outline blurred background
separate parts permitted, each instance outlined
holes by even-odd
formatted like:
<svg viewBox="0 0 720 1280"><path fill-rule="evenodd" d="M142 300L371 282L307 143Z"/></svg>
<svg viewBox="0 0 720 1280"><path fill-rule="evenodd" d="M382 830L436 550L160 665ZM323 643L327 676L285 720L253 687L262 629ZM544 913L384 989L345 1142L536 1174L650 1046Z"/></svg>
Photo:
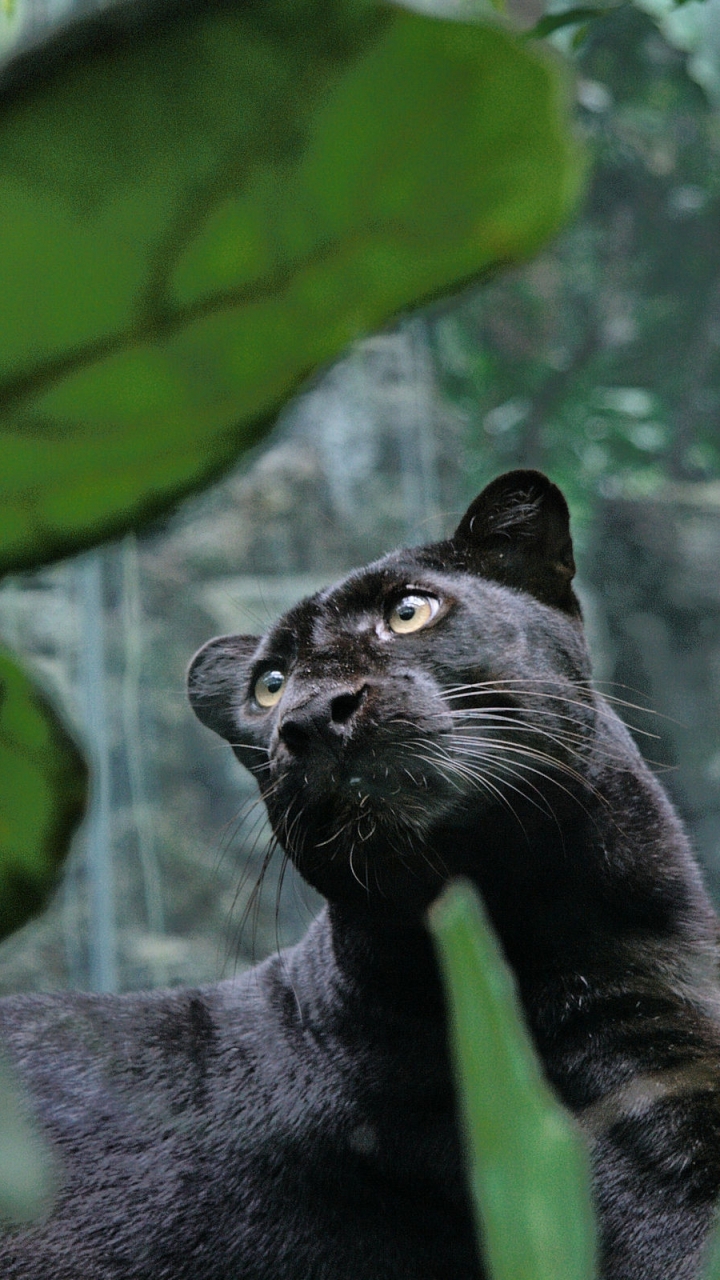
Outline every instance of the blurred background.
<svg viewBox="0 0 720 1280"><path fill-rule="evenodd" d="M221 482L140 533L71 561L0 583L0 634L42 678L85 743L95 768L93 803L50 909L0 946L0 990L117 989L212 980L232 973L302 934L320 902L292 873L271 862L257 891L268 835L253 789L228 748L195 722L184 697L184 670L196 647L224 630L259 633L295 600L396 545L433 539L451 530L478 489L498 472L517 466L540 467L562 486L571 505L583 600L599 686L629 704L624 713L687 822L714 894L720 891L720 0L693 0L679 9L654 0L644 8L622 3L606 17L554 37L577 66L577 126L589 141L595 168L583 209L560 239L530 265L402 322L348 352L285 410L272 436ZM0 49L3 57L70 13L70 6L46 0L0 0Z"/></svg>

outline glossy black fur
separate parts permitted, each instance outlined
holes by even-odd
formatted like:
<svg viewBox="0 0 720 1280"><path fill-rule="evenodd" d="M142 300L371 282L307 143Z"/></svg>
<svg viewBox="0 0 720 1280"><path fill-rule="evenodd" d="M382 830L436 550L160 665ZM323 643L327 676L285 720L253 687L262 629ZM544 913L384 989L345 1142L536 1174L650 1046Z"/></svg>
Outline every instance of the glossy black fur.
<svg viewBox="0 0 720 1280"><path fill-rule="evenodd" d="M64 1168L64 1187L48 1222L0 1239L0 1277L44 1280L478 1280L483 1273L473 1238L446 1047L442 994L422 915L448 876L462 872L481 888L517 980L530 1027L554 1087L578 1118L593 1148L605 1280L688 1280L696 1276L720 1184L720 1025L715 920L679 821L619 719L592 689L579 609L570 584L574 569L565 502L557 489L536 472L514 472L487 487L448 542L395 553L298 605L264 637L220 637L197 654L189 675L191 703L202 720L228 740L259 781L279 843L329 903L302 943L235 981L203 989L118 997L25 997L2 1002L2 1042L18 1064ZM439 602L436 618L413 634L395 635L388 622L398 601L414 591ZM286 683L277 706L263 710L252 694L261 673L283 671Z"/></svg>

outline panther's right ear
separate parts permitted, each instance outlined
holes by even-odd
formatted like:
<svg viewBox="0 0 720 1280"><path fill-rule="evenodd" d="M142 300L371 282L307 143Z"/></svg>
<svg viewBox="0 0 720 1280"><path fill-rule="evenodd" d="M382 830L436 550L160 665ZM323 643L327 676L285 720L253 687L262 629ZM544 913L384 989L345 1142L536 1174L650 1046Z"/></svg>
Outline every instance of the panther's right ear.
<svg viewBox="0 0 720 1280"><path fill-rule="evenodd" d="M188 696L193 710L201 722L231 743L237 738L238 731L235 710L244 697L250 663L260 643L260 637L237 635L227 635L211 639L195 654L188 668L187 681Z"/></svg>

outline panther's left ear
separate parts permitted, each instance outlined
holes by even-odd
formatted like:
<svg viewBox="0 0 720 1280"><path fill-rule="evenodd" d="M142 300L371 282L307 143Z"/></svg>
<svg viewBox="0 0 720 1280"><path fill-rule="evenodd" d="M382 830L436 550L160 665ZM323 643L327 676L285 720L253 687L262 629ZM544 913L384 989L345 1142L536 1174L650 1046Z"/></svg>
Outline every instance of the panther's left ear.
<svg viewBox="0 0 720 1280"><path fill-rule="evenodd" d="M532 470L517 470L505 474L490 483L472 503L451 539L460 560L466 568L505 584L525 590L541 601L574 615L580 615L580 607L571 585L575 569L567 503L561 491L542 473Z"/></svg>

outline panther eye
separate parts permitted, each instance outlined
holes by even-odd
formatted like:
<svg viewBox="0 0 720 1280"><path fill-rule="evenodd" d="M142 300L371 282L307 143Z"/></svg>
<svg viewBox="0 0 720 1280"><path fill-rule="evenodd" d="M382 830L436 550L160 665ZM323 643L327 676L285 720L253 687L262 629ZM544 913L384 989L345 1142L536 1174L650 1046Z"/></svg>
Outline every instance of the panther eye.
<svg viewBox="0 0 720 1280"><path fill-rule="evenodd" d="M408 594L399 601L393 608L388 618L388 625L395 634L407 634L420 630L436 617L439 607L439 602L435 597L416 594Z"/></svg>
<svg viewBox="0 0 720 1280"><path fill-rule="evenodd" d="M254 696L257 703L264 708L269 708L275 706L281 698L285 682L285 676L281 671L273 669L263 673L257 680L254 687Z"/></svg>

